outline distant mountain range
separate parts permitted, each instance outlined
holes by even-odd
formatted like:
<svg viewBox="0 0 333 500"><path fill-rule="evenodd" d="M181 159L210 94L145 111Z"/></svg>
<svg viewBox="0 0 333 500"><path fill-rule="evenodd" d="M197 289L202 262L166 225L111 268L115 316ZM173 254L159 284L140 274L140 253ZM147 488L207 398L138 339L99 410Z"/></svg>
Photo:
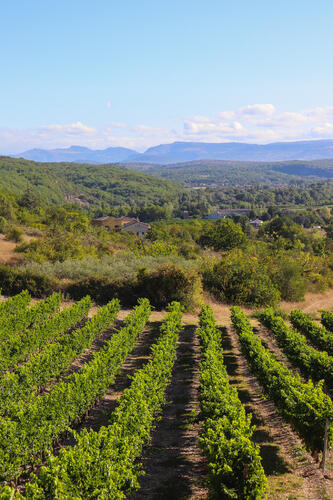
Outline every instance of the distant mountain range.
<svg viewBox="0 0 333 500"><path fill-rule="evenodd" d="M85 147L77 146L70 146L72 147L48 150L40 149L32 149L15 156L17 158L23 158L29 160L41 162L72 162L79 163L102 164L121 162L126 160L131 156L139 154L135 151L130 149L119 147L112 147L102 150L93 150Z"/></svg>
<svg viewBox="0 0 333 500"><path fill-rule="evenodd" d="M61 149L46 150L42 149L33 149L14 156L41 162L68 162L102 164L119 162L136 163L170 164L180 162L187 162L197 160L259 161L265 161L312 160L333 158L333 140L312 140L310 141L280 142L263 145L233 142L225 143L181 142L176 142L169 144L164 144L149 148L142 154L134 150L118 147L112 147L102 150L92 150L88 148L77 146Z"/></svg>

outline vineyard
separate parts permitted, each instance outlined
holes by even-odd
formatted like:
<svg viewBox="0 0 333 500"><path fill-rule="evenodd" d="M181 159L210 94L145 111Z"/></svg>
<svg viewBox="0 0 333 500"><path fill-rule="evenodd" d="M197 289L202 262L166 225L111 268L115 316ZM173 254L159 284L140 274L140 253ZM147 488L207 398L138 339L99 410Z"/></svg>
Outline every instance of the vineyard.
<svg viewBox="0 0 333 500"><path fill-rule="evenodd" d="M250 315L237 307L230 308L230 324L218 324L213 308L204 304L197 315L184 314L179 302L172 302L164 313L153 312L148 299L140 299L131 311L123 312L118 298L96 309L88 296L75 303L66 303L59 292L33 304L28 291L24 291L0 303L0 500L21 499L125 499L133 500L156 499L310 499L333 498L333 459L330 452L333 442L333 312L321 311L320 321L296 309L286 318L270 307Z"/></svg>

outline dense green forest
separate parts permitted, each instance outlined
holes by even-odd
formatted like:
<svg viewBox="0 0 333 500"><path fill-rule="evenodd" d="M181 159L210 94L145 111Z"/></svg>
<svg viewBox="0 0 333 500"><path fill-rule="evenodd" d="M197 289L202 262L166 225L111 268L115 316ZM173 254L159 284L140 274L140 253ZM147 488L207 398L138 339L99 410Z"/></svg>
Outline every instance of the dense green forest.
<svg viewBox="0 0 333 500"><path fill-rule="evenodd" d="M112 207L125 205L129 206L153 203L157 203L163 205L169 202L183 190L172 183L115 165L99 166L68 163L38 163L21 159L15 159L7 157L0 157L0 188L15 195L19 195L30 185L43 205L62 204L69 202L84 205L94 210L110 212Z"/></svg>
<svg viewBox="0 0 333 500"><path fill-rule="evenodd" d="M266 162L227 161L211 160L199 160L188 162L165 165L132 163L124 163L127 167L137 169L164 179L167 179L180 184L185 187L191 187L238 186L262 184L272 184L277 185L298 184L312 182L321 178L327 179L333 177L333 160L300 161Z"/></svg>
<svg viewBox="0 0 333 500"><path fill-rule="evenodd" d="M251 209L254 215L266 207L271 206L291 208L328 205L333 202L333 180L310 181L279 185L261 182L253 185L245 185L249 177L241 170L233 170L234 175L240 175L239 182L244 185L231 186L218 185L203 189L194 189L184 188L168 181L115 165L85 165L69 163L37 163L26 160L0 157L0 189L9 196L19 199L18 205L28 203L20 198L29 191L30 209L33 196L35 205L45 208L51 206L68 204L80 206L91 216L108 214L138 216L141 220L148 221L188 216L193 217L202 217L219 208L244 208ZM13 204L17 204L13 198Z"/></svg>

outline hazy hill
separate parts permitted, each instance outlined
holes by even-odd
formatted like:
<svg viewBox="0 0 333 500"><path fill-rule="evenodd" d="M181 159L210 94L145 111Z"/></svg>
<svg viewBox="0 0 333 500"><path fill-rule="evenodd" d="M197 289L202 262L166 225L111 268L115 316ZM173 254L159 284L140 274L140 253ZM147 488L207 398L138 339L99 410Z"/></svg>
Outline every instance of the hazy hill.
<svg viewBox="0 0 333 500"><path fill-rule="evenodd" d="M139 154L135 151L127 148L117 147L112 147L102 150L92 150L88 148L79 146L72 146L68 148L62 148L50 150L38 149L32 149L15 156L17 158L22 158L35 161L44 162L68 162L85 163L98 164L120 162L124 161L133 154Z"/></svg>
<svg viewBox="0 0 333 500"><path fill-rule="evenodd" d="M131 157L130 161L135 161L157 163L172 163L206 159L242 161L275 161L298 160L309 160L329 158L333 158L333 140L314 140L312 141L282 142L263 145L233 142L231 143L173 142L175 143L161 145L150 148L142 154Z"/></svg>
<svg viewBox="0 0 333 500"><path fill-rule="evenodd" d="M187 187L210 186L229 186L240 185L267 184L282 185L311 181L315 178L319 178L324 179L333 178L333 159L331 160L301 161L275 162L244 162L213 160L202 160L164 165L144 163L124 163L128 167L148 173L162 178L167 179Z"/></svg>
<svg viewBox="0 0 333 500"><path fill-rule="evenodd" d="M199 160L262 161L268 162L277 161L327 159L333 158L333 140L310 140L312 141L280 142L263 145L233 142L229 143L178 142L151 147L143 153L139 153L130 149L110 147L104 150L94 150L78 146L72 146L66 149L57 149L51 150L35 149L24 152L15 156L36 161L54 162L63 161L82 163L94 163L98 164L118 162L133 162L166 164Z"/></svg>

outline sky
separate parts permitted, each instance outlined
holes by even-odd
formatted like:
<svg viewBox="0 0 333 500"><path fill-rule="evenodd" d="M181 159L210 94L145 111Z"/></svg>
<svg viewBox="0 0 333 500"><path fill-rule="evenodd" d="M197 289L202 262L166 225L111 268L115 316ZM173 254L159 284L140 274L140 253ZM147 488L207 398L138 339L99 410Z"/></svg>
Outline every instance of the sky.
<svg viewBox="0 0 333 500"><path fill-rule="evenodd" d="M142 151L151 146L178 141L226 142L232 141L266 143L284 140L324 139L333 138L333 50L333 2L329 0L280 0L276 2L264 0L121 0L0 0L0 154L18 153L31 148L51 148L78 145L101 149L112 146L122 146Z"/></svg>

